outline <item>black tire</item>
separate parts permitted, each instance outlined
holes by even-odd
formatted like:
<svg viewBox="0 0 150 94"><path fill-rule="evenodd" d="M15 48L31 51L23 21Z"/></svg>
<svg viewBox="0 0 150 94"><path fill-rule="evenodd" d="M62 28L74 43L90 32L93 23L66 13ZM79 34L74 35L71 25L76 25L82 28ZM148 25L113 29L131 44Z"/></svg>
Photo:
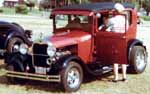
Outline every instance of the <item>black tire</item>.
<svg viewBox="0 0 150 94"><path fill-rule="evenodd" d="M131 52L131 60L130 61L131 67L130 67L132 72L138 74L144 72L145 69L147 64L147 54L145 48L141 46L134 46Z"/></svg>
<svg viewBox="0 0 150 94"><path fill-rule="evenodd" d="M24 84L28 81L25 79L18 78L12 77L7 77L7 81L12 84ZM25 70L20 69L22 68L15 65L10 64L6 66L6 70L11 71L23 72Z"/></svg>
<svg viewBox="0 0 150 94"><path fill-rule="evenodd" d="M63 87L63 89L67 92L73 92L77 91L80 87L83 80L83 71L81 67L77 62L71 61L70 61L68 66L66 67L68 68L66 68L61 71L61 80ZM69 76L70 74L70 78L69 80ZM77 79L74 78L77 77ZM72 79L71 77L72 75Z"/></svg>
<svg viewBox="0 0 150 94"><path fill-rule="evenodd" d="M21 39L16 37L13 38L11 38L8 42L7 47L7 51L10 52L10 53L15 51L14 46L14 45L18 45L18 46L23 43L25 42Z"/></svg>

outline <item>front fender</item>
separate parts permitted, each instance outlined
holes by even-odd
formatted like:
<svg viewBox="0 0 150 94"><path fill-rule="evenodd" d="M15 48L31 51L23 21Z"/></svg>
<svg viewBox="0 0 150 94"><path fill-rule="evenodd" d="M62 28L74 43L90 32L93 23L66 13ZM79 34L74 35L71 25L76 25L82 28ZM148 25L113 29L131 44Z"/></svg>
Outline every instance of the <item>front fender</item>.
<svg viewBox="0 0 150 94"><path fill-rule="evenodd" d="M7 45L10 39L14 37L16 37L22 39L27 45L31 46L32 42L33 41L27 40L29 39L25 36L26 35L19 32L18 33L15 31L11 31L8 35L6 39L5 46L6 48L7 46Z"/></svg>
<svg viewBox="0 0 150 94"><path fill-rule="evenodd" d="M70 61L74 61L80 64L83 69L84 65L84 62L78 57L74 55L68 55L66 56L65 56L59 59L57 63L59 68L59 70L61 70L67 68L70 62Z"/></svg>
<svg viewBox="0 0 150 94"><path fill-rule="evenodd" d="M12 53L5 53L4 59L5 57L4 61L5 60L4 62L8 65L10 65L10 64L14 66L18 66L21 70L25 70L25 69L27 65L31 68L33 68L32 61L32 56L28 54L26 54L24 55L19 52L16 52Z"/></svg>
<svg viewBox="0 0 150 94"><path fill-rule="evenodd" d="M5 42L5 45L4 46L6 47L9 41L12 37L16 37L20 38L26 43L30 46L31 46L32 42L29 40L28 39L23 28L22 27L18 25L12 24L10 28L9 28L7 32L8 32L7 35Z"/></svg>
<svg viewBox="0 0 150 94"><path fill-rule="evenodd" d="M14 37L18 37L22 39L21 33L18 33L14 31L9 31L9 32L6 38L5 42L4 47L7 47L7 45L10 39ZM23 41L24 41L24 40L23 39Z"/></svg>

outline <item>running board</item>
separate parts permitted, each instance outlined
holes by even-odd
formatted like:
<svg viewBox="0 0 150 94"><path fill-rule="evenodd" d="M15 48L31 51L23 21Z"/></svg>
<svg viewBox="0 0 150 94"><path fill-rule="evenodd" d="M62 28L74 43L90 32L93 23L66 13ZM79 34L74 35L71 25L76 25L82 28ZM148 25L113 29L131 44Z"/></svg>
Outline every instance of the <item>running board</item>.
<svg viewBox="0 0 150 94"><path fill-rule="evenodd" d="M112 71L114 69L111 67L104 67L106 68L103 67L102 69L95 71L95 72L103 74L105 74Z"/></svg>
<svg viewBox="0 0 150 94"><path fill-rule="evenodd" d="M105 67L104 69L104 67L100 69L96 70L92 70L86 66L86 70L91 74L95 76L99 76L110 72L114 69L111 67Z"/></svg>
<svg viewBox="0 0 150 94"><path fill-rule="evenodd" d="M61 78L60 75L44 75L40 74L26 73L21 72L7 71L6 69L6 76L11 77L19 78L26 79L35 80L49 82L61 82Z"/></svg>

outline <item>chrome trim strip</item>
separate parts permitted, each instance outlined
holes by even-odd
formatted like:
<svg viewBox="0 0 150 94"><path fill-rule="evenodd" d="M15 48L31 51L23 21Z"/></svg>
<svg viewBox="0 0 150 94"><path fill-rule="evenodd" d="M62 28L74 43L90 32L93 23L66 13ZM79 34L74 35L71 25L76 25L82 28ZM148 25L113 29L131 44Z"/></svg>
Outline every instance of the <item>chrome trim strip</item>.
<svg viewBox="0 0 150 94"><path fill-rule="evenodd" d="M61 82L61 78L60 75L47 75L39 74L27 73L21 72L7 71L6 69L6 76L11 77L21 78L26 79L35 80L49 82Z"/></svg>

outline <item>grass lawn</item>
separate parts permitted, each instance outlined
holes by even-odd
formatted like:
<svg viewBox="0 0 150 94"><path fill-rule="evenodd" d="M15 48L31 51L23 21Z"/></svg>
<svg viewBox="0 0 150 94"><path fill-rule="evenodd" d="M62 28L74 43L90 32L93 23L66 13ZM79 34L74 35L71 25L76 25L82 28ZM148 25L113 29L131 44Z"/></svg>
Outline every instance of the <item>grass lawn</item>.
<svg viewBox="0 0 150 94"><path fill-rule="evenodd" d="M1 13L8 14L15 14L15 8L5 8L1 7L0 10L4 11Z"/></svg>
<svg viewBox="0 0 150 94"><path fill-rule="evenodd" d="M0 10L4 11L2 12L3 14L14 15L19 15L21 14L16 14L15 12L15 8L5 8L7 7L3 8L5 7L0 7ZM35 16L33 15L37 16L41 16L43 13L43 11L39 11L38 9L34 9L34 8L31 10L27 9L29 10L28 14L25 15L32 15Z"/></svg>
<svg viewBox="0 0 150 94"><path fill-rule="evenodd" d="M141 18L146 21L150 21L150 16L142 16Z"/></svg>

